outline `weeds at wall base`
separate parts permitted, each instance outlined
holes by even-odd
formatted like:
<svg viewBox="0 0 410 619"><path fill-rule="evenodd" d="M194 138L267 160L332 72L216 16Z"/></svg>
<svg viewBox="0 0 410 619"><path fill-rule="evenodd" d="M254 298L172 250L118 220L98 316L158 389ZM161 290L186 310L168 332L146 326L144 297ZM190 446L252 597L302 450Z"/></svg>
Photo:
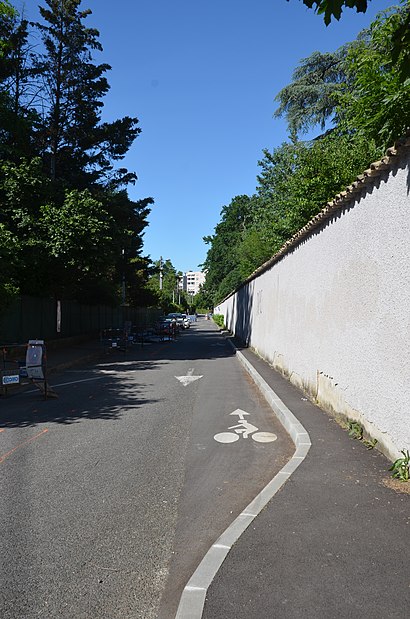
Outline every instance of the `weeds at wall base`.
<svg viewBox="0 0 410 619"><path fill-rule="evenodd" d="M409 450L403 450L400 451L404 457L396 459L396 460L388 470L392 473L393 478L402 482L410 482L410 455ZM348 421L348 434L353 438L361 441L366 445L368 449L373 449L377 443L377 439L368 440L363 437L363 427L358 422L352 421Z"/></svg>
<svg viewBox="0 0 410 619"><path fill-rule="evenodd" d="M349 435L353 438L361 441L369 450L374 448L378 442L377 439L366 439L364 436L364 430L360 423L353 421L348 421L348 431Z"/></svg>
<svg viewBox="0 0 410 619"><path fill-rule="evenodd" d="M403 455L403 458L398 458L389 469L392 473L392 477L402 482L410 482L410 455L409 450L404 450L404 449L400 451Z"/></svg>

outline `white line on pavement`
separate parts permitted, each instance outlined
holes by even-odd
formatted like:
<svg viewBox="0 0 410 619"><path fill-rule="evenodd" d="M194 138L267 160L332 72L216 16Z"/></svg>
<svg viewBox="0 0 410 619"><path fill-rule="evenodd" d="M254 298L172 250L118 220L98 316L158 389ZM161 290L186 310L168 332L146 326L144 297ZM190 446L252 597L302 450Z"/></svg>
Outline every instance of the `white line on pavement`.
<svg viewBox="0 0 410 619"><path fill-rule="evenodd" d="M98 380L105 377L101 376L98 376L100 377L96 377L74 381L52 385L53 388L56 387L66 386L69 385L86 382Z"/></svg>
<svg viewBox="0 0 410 619"><path fill-rule="evenodd" d="M75 384L80 383L98 380L105 377L101 376L98 376L100 377L96 377L74 381L63 383L58 384L54 385L50 385L52 388L66 386ZM36 393L38 391L36 390L25 391L26 394Z"/></svg>

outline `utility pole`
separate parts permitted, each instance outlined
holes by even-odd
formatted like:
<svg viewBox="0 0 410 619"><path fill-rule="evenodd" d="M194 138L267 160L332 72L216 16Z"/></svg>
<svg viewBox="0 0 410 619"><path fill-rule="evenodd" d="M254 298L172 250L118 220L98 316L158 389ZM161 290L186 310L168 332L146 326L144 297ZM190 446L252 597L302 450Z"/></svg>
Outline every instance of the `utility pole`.
<svg viewBox="0 0 410 619"><path fill-rule="evenodd" d="M178 301L179 306L181 302L181 284L183 276L182 273L178 273L177 278L177 285Z"/></svg>
<svg viewBox="0 0 410 619"><path fill-rule="evenodd" d="M159 269L159 287L161 291L163 288L163 261L162 256L160 256Z"/></svg>
<svg viewBox="0 0 410 619"><path fill-rule="evenodd" d="M126 289L125 268L125 249L122 249L122 299L122 305L125 305L126 297Z"/></svg>

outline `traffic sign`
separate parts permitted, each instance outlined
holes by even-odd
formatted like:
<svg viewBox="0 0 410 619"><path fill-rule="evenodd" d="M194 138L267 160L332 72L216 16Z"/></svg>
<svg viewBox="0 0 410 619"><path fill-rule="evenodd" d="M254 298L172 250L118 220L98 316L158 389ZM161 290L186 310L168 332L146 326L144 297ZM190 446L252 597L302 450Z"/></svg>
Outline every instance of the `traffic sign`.
<svg viewBox="0 0 410 619"><path fill-rule="evenodd" d="M19 384L20 380L20 378L19 374L14 374L16 375L3 375L2 378L2 385L5 386L13 384Z"/></svg>

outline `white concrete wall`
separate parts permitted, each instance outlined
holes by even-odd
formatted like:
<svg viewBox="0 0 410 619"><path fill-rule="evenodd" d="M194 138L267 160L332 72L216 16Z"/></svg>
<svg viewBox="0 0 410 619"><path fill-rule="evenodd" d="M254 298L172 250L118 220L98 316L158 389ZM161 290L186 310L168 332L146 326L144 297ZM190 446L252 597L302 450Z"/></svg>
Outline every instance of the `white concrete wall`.
<svg viewBox="0 0 410 619"><path fill-rule="evenodd" d="M399 164L388 171L360 196L350 202L351 207L340 210L271 266L215 309L215 313L223 314L228 328L241 337L264 358L310 395L319 405L335 413L360 421L370 435L378 439L381 450L393 460L401 449L410 447L410 158L408 151Z"/></svg>

